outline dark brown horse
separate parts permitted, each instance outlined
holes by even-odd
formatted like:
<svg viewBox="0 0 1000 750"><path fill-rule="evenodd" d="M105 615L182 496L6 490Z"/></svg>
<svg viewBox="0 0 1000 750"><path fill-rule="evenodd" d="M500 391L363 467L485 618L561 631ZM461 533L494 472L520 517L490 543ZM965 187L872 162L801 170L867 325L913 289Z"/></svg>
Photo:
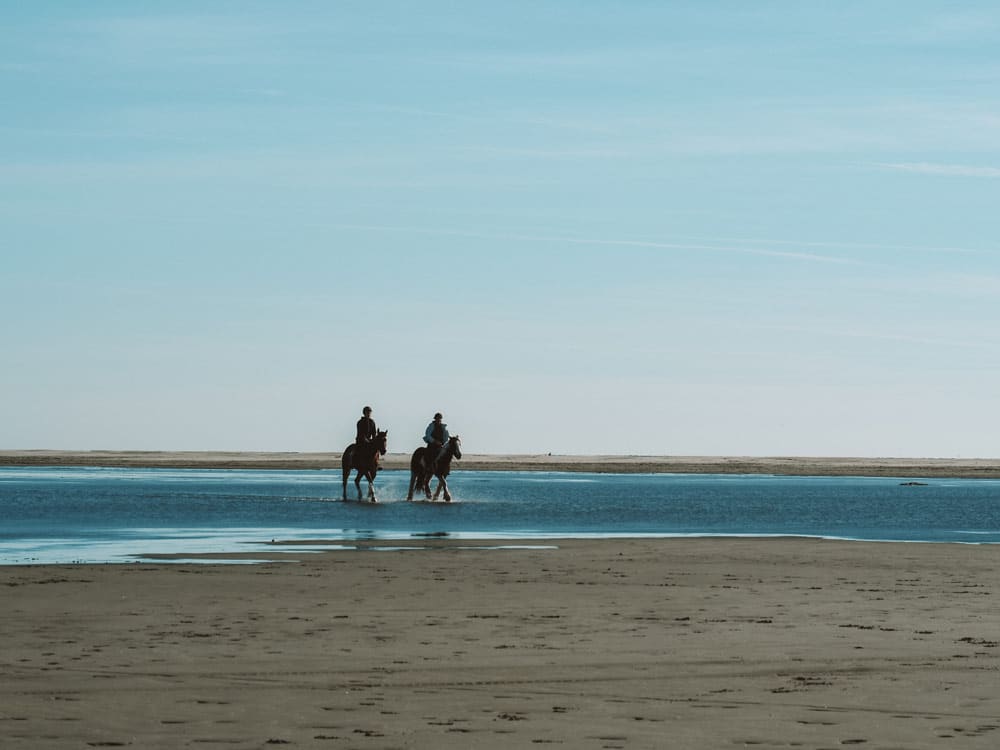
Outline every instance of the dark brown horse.
<svg viewBox="0 0 1000 750"><path fill-rule="evenodd" d="M446 445L444 452L438 460L433 470L428 472L423 461L428 448L424 447L416 449L412 455L410 464L411 474L407 500L413 500L414 489L422 489L428 500L432 499L430 484L432 476L437 476L439 483L432 497L435 501L443 489L445 502L451 502L452 498L448 488L446 479L450 472L452 458L461 459L461 439L457 436L452 436Z"/></svg>
<svg viewBox="0 0 1000 750"><path fill-rule="evenodd" d="M380 457L387 452L387 431L380 430L371 444L351 444L345 449L342 459L343 485L343 500L347 501L347 484L351 471L356 469L358 473L354 481L358 492L358 501L363 500L360 482L363 475L368 481L368 501L377 502L373 483L378 470Z"/></svg>

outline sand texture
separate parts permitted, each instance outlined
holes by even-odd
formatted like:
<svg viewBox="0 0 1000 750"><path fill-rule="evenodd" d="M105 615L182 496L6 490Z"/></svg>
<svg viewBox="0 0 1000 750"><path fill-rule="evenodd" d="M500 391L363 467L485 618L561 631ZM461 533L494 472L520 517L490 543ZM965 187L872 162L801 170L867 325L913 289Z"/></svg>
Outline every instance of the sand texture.
<svg viewBox="0 0 1000 750"><path fill-rule="evenodd" d="M570 456L543 454L496 455L467 454L453 464L453 470L558 471L626 473L691 473L768 474L811 476L876 476L911 477L1000 478L1000 459L902 458L631 456ZM96 451L0 450L0 466L83 466L193 468L293 469L327 469L340 467L341 452L324 453ZM386 469L408 469L410 453L388 453L382 464Z"/></svg>
<svg viewBox="0 0 1000 750"><path fill-rule="evenodd" d="M0 568L4 607L0 694L0 747L8 748L267 748L594 748L992 748L1000 747L999 546L827 542L811 540L662 539L553 542L557 549L471 549L471 543L442 540L413 541L418 550L287 553L292 561L252 566L177 564Z"/></svg>

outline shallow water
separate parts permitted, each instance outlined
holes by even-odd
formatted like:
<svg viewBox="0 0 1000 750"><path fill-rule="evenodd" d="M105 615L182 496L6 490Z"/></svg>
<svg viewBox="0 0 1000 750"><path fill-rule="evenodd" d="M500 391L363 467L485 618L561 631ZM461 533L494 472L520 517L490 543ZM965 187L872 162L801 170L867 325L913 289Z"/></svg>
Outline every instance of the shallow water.
<svg viewBox="0 0 1000 750"><path fill-rule="evenodd" d="M346 544L359 539L396 540L438 536L491 540L556 537L735 535L763 536L778 535L921 542L1000 543L1000 480L926 480L926 486L902 486L903 478L785 477L753 475L610 475L598 474L458 471L450 477L455 503L406 503L408 472L382 471L377 479L378 504L341 501L340 471L210 470L0 467L0 564L133 561L143 554L260 552L265 560L270 540L322 540ZM357 498L351 483L348 497Z"/></svg>

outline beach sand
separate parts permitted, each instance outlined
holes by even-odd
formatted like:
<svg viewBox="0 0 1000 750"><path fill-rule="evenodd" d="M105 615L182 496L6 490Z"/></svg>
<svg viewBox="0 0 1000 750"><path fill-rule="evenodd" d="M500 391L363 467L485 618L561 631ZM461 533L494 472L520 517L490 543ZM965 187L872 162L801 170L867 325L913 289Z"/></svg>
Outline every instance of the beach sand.
<svg viewBox="0 0 1000 750"><path fill-rule="evenodd" d="M734 457L690 456L578 456L543 454L498 455L467 454L453 464L453 470L609 472L614 473L691 473L770 474L809 476L876 476L911 477L1000 478L1000 459L822 457ZM97 466L120 467L257 469L328 469L340 467L341 453L248 452L90 451L0 450L0 466ZM410 453L390 453L382 460L385 469L408 469Z"/></svg>
<svg viewBox="0 0 1000 750"><path fill-rule="evenodd" d="M483 549L470 542L428 539L394 551L344 550L307 555L275 544L287 561L258 565L153 564L0 568L3 620L0 743L3 748L178 747L448 748L844 748L994 748L1000 745L999 546L870 543L785 539L534 540L523 549Z"/></svg>

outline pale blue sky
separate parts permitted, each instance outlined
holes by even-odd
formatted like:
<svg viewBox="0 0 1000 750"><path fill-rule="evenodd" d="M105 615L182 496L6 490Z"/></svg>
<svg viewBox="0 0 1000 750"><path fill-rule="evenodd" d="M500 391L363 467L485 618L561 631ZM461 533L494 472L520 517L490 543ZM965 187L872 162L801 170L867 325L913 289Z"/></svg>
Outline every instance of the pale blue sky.
<svg viewBox="0 0 1000 750"><path fill-rule="evenodd" d="M0 11L0 320L0 448L338 450L351 439L361 405L371 402L395 453L414 449L431 414L440 409L469 452L997 456L1000 404L1000 9L993 2L594 2L506 3L165 2L5 3Z"/></svg>

